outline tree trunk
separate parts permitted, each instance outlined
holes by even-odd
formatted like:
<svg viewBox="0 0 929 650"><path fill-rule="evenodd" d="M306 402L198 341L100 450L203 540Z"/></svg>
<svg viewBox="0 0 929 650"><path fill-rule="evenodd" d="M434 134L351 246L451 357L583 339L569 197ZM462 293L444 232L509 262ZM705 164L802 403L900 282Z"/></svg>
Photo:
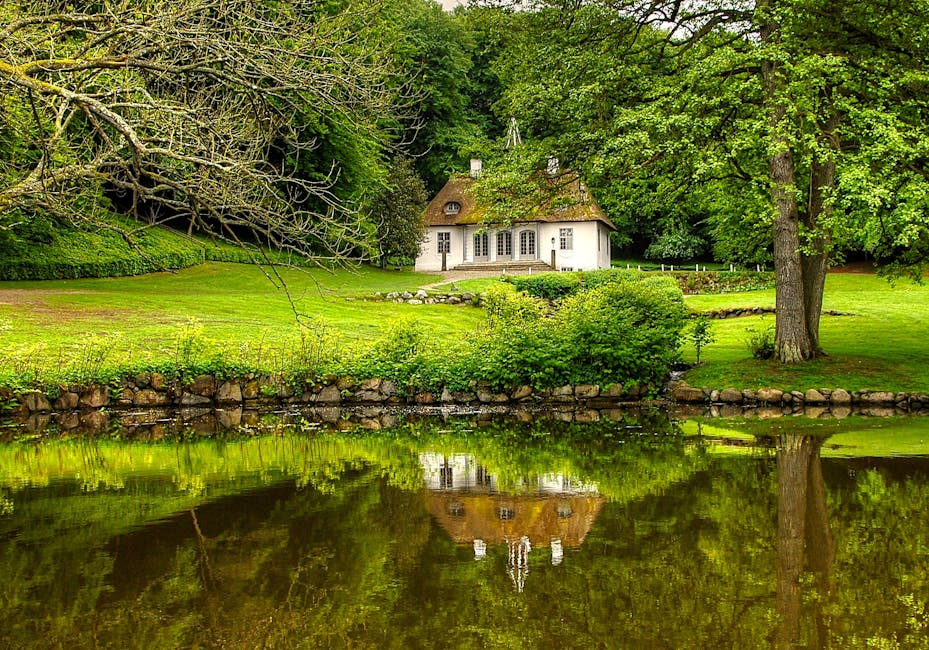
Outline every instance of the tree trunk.
<svg viewBox="0 0 929 650"><path fill-rule="evenodd" d="M779 616L776 640L776 648L793 648L800 637L801 621L801 587L800 580L804 565L804 551L806 535L808 495L808 478L811 447L810 437L789 433L781 436L778 446L777 458L778 510L776 579L776 610Z"/></svg>
<svg viewBox="0 0 929 650"><path fill-rule="evenodd" d="M819 330L826 274L829 264L829 251L831 247L831 238L828 223L833 209L831 200L836 183L836 166L834 153L838 151L839 145L835 132L839 124L839 115L833 112L824 124L820 125L822 132L821 142L826 141L827 153L816 151L811 164L808 210L803 221L810 236L806 252L802 257L802 267L805 301L806 327L814 356L825 355L819 341Z"/></svg>
<svg viewBox="0 0 929 650"><path fill-rule="evenodd" d="M767 107L769 111L769 132L774 151L769 160L769 173L775 216L773 239L776 289L775 354L782 363L798 363L813 358L816 349L810 335L808 288L813 289L812 297L816 295L815 286L809 287L804 280L804 264L800 238L800 224L794 156L789 136L791 125L787 110L787 94L785 78L777 63L772 59L762 62L761 69ZM763 42L771 43L777 39L779 26L773 18L765 15L777 0L758 0L756 7L767 22L763 24L760 33ZM815 319L816 340L818 340L818 309ZM822 298L819 290L819 305Z"/></svg>
<svg viewBox="0 0 929 650"><path fill-rule="evenodd" d="M770 169L773 194L777 210L774 227L774 261L776 281L776 319L775 346L778 359L785 363L797 363L812 358L813 348L807 328L807 304L799 232L799 218L794 190L794 179L793 158L790 151L781 151L770 159Z"/></svg>

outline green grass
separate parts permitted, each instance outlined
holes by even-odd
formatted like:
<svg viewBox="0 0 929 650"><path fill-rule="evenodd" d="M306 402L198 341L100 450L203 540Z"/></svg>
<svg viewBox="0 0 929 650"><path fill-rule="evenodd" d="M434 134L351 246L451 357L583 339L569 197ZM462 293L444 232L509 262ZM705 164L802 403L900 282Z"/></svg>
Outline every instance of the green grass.
<svg viewBox="0 0 929 650"><path fill-rule="evenodd" d="M705 364L688 372L685 378L692 385L719 388L731 387L755 389L767 386L790 390L842 387L849 390L929 391L929 286L901 280L892 285L875 275L831 273L827 279L823 309L851 314L840 316L823 315L820 332L822 344L829 357L791 367L752 359L747 347L748 329L759 330L774 325L774 315L718 320L713 321L712 330L718 339L703 349L702 358ZM690 296L685 299L689 307L699 311L732 307L775 306L774 290L720 295ZM688 345L684 352L685 361L695 361L695 351Z"/></svg>
<svg viewBox="0 0 929 650"><path fill-rule="evenodd" d="M433 293L468 292L477 294L486 291L488 287L499 282L499 277L490 277L486 278L475 278L443 283L436 286L429 291Z"/></svg>
<svg viewBox="0 0 929 650"><path fill-rule="evenodd" d="M682 422L681 427L685 435L702 435L709 439L715 453L757 454L757 448L750 445L760 438L788 433L822 436L826 438L821 453L823 457L882 457L924 455L929 451L927 432L923 418L915 417L880 418L856 416L840 419L815 419L791 416L771 419L745 418L691 418ZM733 441L744 443L733 445Z"/></svg>
<svg viewBox="0 0 929 650"><path fill-rule="evenodd" d="M191 320L198 322L211 345L228 349L269 347L299 336L295 315L285 293L274 286L256 266L229 263L208 263L173 273L158 273L133 277L60 281L0 282L0 374L22 372L27 363L35 370L47 369L88 353L90 339L115 332L105 345L115 357L133 362L168 358L177 353L177 333ZM687 372L686 381L697 386L752 388L768 386L789 390L833 388L929 392L929 287L902 280L893 285L871 274L833 274L828 276L824 308L851 315L822 317L821 338L829 357L793 367L752 359L746 346L747 330L773 326L774 316L714 320L711 328L718 339L703 348L703 365ZM471 307L413 306L360 300L377 292L413 290L441 279L436 275L362 267L356 270L282 270L298 311L326 323L331 333L324 345L340 346L375 338L389 325L403 318L415 319L435 342L450 346L464 339L483 321L483 311ZM774 305L774 290L686 297L687 305L695 310ZM456 282L462 291L482 291L497 279L487 278ZM692 344L683 350L685 360L696 360Z"/></svg>
<svg viewBox="0 0 929 650"><path fill-rule="evenodd" d="M47 367L81 354L91 337L114 333L112 356L142 360L167 358L175 353L177 333L191 320L198 322L206 339L226 349L247 346L253 349L298 337L296 316L285 292L275 287L256 266L228 263L209 263L171 273L157 273L132 277L59 281L0 282L0 344L8 363L15 356L21 366L26 355L38 366ZM469 306L424 305L414 306L359 300L377 291L410 290L437 280L435 275L385 271L364 267L354 270L280 270L298 311L327 324L332 336L325 340L335 346L374 338L390 324L407 317L416 320L435 342L453 342L475 328L483 319L483 311Z"/></svg>

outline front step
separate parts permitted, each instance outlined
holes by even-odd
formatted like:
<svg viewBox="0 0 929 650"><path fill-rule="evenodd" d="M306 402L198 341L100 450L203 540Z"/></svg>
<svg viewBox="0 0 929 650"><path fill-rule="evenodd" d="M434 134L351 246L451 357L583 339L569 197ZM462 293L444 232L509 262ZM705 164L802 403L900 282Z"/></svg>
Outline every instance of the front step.
<svg viewBox="0 0 929 650"><path fill-rule="evenodd" d="M452 268L453 271L473 271L492 272L501 274L520 275L534 273L551 272L552 268L544 262L537 260L513 260L509 261L483 262L473 263L475 262L460 264Z"/></svg>

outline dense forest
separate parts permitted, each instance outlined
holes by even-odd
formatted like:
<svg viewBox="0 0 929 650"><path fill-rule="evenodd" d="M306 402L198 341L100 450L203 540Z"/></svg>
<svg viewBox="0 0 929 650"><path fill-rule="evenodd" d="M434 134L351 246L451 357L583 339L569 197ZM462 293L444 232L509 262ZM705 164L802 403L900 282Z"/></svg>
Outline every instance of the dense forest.
<svg viewBox="0 0 929 650"><path fill-rule="evenodd" d="M532 178L552 155L582 176L617 227L614 250L625 256L672 262L699 259L746 265L773 264L778 278L778 355L787 362L818 356L818 323L826 268L847 258L868 257L896 271L919 269L929 250L929 139L926 128L929 105L929 5L921 1L746 0L698 1L561 0L481 1L447 12L430 0L291 0L255 3L243 0L99 1L80 11L69 3L47 0L28 4L0 1L0 243L42 238L57 227L106 228L128 240L151 223L265 245L322 260L407 258L416 250L418 206L473 156L486 160L478 191L501 219L516 220L538 200ZM507 126L519 128L522 144L507 147Z"/></svg>

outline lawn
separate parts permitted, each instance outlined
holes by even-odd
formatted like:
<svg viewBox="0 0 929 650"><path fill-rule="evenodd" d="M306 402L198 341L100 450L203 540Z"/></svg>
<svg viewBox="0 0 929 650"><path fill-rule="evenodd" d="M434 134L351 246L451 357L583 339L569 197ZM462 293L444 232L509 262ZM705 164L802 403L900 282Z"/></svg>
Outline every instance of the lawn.
<svg viewBox="0 0 929 650"><path fill-rule="evenodd" d="M765 386L794 390L841 387L850 390L870 389L929 393L929 285L900 280L893 284L872 274L850 273L830 273L827 278L823 310L844 313L839 316L824 315L821 324L821 343L829 356L806 364L787 366L752 359L747 347L748 330L759 331L774 325L774 315L714 320L712 328L718 339L702 351L702 365L688 372L686 380L693 385L720 388L732 387L755 389ZM698 311L732 307L775 306L774 290L719 295L690 296L685 299L689 307ZM685 361L695 361L695 351L688 345L684 352Z"/></svg>
<svg viewBox="0 0 929 650"><path fill-rule="evenodd" d="M279 289L256 266L230 263L209 263L171 273L158 273L132 277L59 281L0 282L0 346L6 357L32 355L39 366L58 362L59 357L79 354L89 338L113 334L117 353L137 359L151 359L173 354L178 334L190 320L197 322L204 338L227 347L266 344L297 338L299 330L287 293ZM406 317L417 321L434 340L451 342L477 327L483 318L483 311L470 306L423 305L417 306L361 300L377 292L412 290L440 279L435 275L385 271L364 267L351 270L281 270L296 310L329 326L335 344L374 338L388 325Z"/></svg>
<svg viewBox="0 0 929 650"><path fill-rule="evenodd" d="M270 350L298 339L299 328L288 296L252 265L209 263L180 271L121 278L31 282L0 282L0 372L18 373L27 361L36 368L51 367L100 346L94 337L107 339L108 352L135 361L169 358L177 353L179 334L190 320L199 324L202 337L213 346ZM768 386L784 389L834 388L929 392L929 287L902 280L893 285L872 274L830 273L827 282L824 308L846 314L822 317L821 338L829 357L792 367L752 359L745 343L749 332L774 326L773 315L714 320L711 327L718 339L703 349L701 365L688 371L686 380L696 386L753 388ZM424 305L416 306L362 300L377 292L412 290L441 281L440 275L361 268L350 270L282 271L297 310L329 328L324 344L337 347L375 338L387 326L404 318L413 319L441 346L464 340L483 320L483 311L469 306ZM687 306L696 311L734 307L774 306L774 290L686 297ZM477 279L455 283L460 290L480 291L494 279ZM695 362L695 349L689 343L683 350L684 360Z"/></svg>

